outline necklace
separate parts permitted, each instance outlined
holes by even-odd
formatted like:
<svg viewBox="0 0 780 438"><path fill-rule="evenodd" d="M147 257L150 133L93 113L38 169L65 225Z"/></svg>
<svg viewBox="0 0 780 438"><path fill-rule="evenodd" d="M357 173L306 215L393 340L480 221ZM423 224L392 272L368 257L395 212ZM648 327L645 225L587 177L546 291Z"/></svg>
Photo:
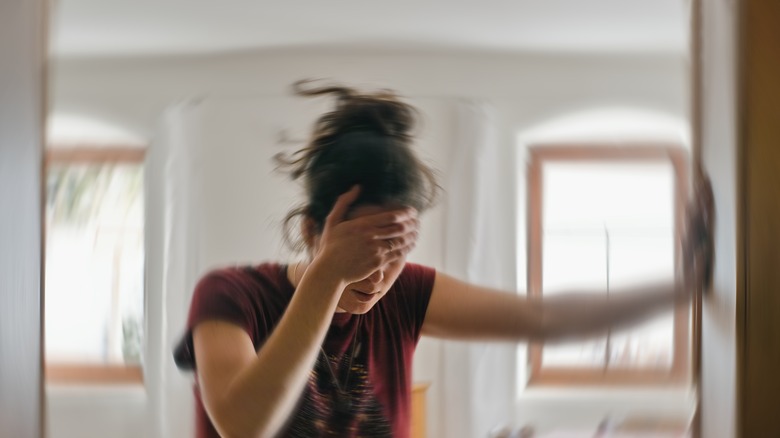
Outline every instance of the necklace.
<svg viewBox="0 0 780 438"><path fill-rule="evenodd" d="M348 362L347 372L343 386L339 381L324 348L320 345L320 354L322 359L325 363L329 373L333 385L337 391L335 403L335 409L337 413L346 414L352 409L352 397L348 391L354 357L359 353L361 347L360 336L360 326L363 315L357 315L356 329ZM294 286L298 280L297 273L300 263L294 263L292 277Z"/></svg>
<svg viewBox="0 0 780 438"><path fill-rule="evenodd" d="M293 267L293 276L292 274L293 283L294 287L297 287L297 271L300 264L300 262L297 262Z"/></svg>
<svg viewBox="0 0 780 438"><path fill-rule="evenodd" d="M320 348L322 359L325 363L331 378L333 384L337 391L335 403L335 409L337 413L346 414L352 409L352 397L349 393L349 382L351 375L353 360L360 350L361 344L359 335L360 331L360 324L362 315L358 315L357 319L355 336L352 343L352 347L348 363L347 373L343 385L339 381L329 359L322 345Z"/></svg>

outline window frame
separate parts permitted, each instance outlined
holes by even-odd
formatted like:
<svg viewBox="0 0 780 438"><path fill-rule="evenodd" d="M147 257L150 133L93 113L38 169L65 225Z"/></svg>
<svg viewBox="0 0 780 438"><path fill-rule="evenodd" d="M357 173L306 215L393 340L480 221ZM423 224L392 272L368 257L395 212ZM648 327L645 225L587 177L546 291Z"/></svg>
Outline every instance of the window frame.
<svg viewBox="0 0 780 438"><path fill-rule="evenodd" d="M541 297L543 281L543 238L542 234L544 189L543 184L543 167L545 163L560 162L576 163L593 162L615 162L638 163L671 162L675 177L675 238L677 242L684 224L685 210L688 200L688 153L680 144L647 143L634 143L623 145L606 145L599 143L583 143L579 144L544 144L530 147L527 177L527 290L530 297ZM636 385L642 386L649 385L678 386L686 382L690 375L691 352L690 327L691 309L687 306L679 306L674 309L674 334L673 361L670 370L650 369L610 369L607 364L602 368L589 369L574 367L542 367L543 342L530 343L528 347L529 377L528 386L598 385L603 386ZM675 266L677 266L681 255L679 246L675 246Z"/></svg>
<svg viewBox="0 0 780 438"><path fill-rule="evenodd" d="M50 362L46 359L44 346L44 384L65 385L144 385L143 367L139 365L126 365ZM49 165L58 164L98 164L113 163L144 164L147 147L140 145L110 144L87 144L65 145L52 144L47 146L44 156L44 177L48 178ZM47 199L44 192L43 202L44 218ZM47 237L44 223L42 232L45 243ZM45 313L42 318L43 324L42 329L45 333ZM144 289L144 301L147 293ZM46 245L42 245L45 253ZM44 252L43 260L47 259Z"/></svg>

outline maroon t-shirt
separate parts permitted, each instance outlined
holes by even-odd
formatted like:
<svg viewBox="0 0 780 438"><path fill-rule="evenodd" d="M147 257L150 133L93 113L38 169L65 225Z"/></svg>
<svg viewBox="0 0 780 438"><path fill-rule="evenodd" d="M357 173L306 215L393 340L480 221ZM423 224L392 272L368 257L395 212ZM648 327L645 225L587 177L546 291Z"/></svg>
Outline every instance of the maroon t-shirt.
<svg viewBox="0 0 780 438"><path fill-rule="evenodd" d="M335 313L323 346L331 367L320 353L298 405L280 436L305 438L330 436L345 437L408 437L410 433L411 376L413 353L420 336L435 277L435 270L408 262L388 293L365 315ZM260 349L282 316L294 292L294 288L287 278L285 265L268 263L252 267L234 267L213 271L199 281L192 299L186 333L174 352L177 365L183 369L196 369L191 330L199 323L208 320L225 320L242 327L249 335L256 350ZM207 415L201 399L196 378L195 388L196 404L197 438L210 438L219 436Z"/></svg>

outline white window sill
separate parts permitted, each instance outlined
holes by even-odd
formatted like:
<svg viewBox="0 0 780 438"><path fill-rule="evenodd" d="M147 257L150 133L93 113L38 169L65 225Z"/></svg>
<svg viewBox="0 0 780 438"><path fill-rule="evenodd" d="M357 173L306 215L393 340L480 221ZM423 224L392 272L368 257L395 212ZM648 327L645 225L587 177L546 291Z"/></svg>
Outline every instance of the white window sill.
<svg viewBox="0 0 780 438"><path fill-rule="evenodd" d="M78 398L91 399L116 399L145 401L147 397L146 389L143 384L101 385L52 384L46 384L46 396L53 399L74 399Z"/></svg>
<svg viewBox="0 0 780 438"><path fill-rule="evenodd" d="M563 387L559 388L530 386L525 388L518 397L518 400L591 400L595 399L614 400L672 399L679 400L694 399L695 394L692 388L662 388L658 389L642 387L585 387L579 388Z"/></svg>
<svg viewBox="0 0 780 438"><path fill-rule="evenodd" d="M659 389L637 388L527 388L518 397L515 404L515 425L520 426L531 426L538 432L557 430L561 428L576 430L593 430L606 419L620 421L627 418L662 419L683 423L689 421L695 409L696 403L695 393L689 388Z"/></svg>

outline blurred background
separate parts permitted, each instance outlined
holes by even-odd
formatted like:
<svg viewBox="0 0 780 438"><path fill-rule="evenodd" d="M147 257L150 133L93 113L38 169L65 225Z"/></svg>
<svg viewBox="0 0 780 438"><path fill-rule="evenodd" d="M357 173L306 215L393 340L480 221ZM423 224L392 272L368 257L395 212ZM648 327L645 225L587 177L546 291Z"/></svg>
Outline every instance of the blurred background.
<svg viewBox="0 0 780 438"><path fill-rule="evenodd" d="M356 0L235 2L58 0L51 13L50 107L46 135L45 348L48 437L193 437L192 376L179 372L172 363L171 348L183 331L192 288L200 275L214 267L295 258L281 242L281 219L300 199L300 188L273 170L272 155L302 147L314 118L329 107L329 101L293 98L289 84L302 78L320 78L368 89L393 88L422 111L417 152L437 169L445 193L441 204L423 217L421 240L411 258L458 277L518 294L552 295L565 291L618 293L628 285L674 277L682 205L687 200L691 163L690 2L682 0L529 0L365 2ZM691 385L691 317L683 308L628 331L609 333L587 342L552 345L471 344L422 339L415 360L415 436L458 438L518 436L523 428L540 436L592 436L599 427L681 436L688 427L697 401Z"/></svg>

